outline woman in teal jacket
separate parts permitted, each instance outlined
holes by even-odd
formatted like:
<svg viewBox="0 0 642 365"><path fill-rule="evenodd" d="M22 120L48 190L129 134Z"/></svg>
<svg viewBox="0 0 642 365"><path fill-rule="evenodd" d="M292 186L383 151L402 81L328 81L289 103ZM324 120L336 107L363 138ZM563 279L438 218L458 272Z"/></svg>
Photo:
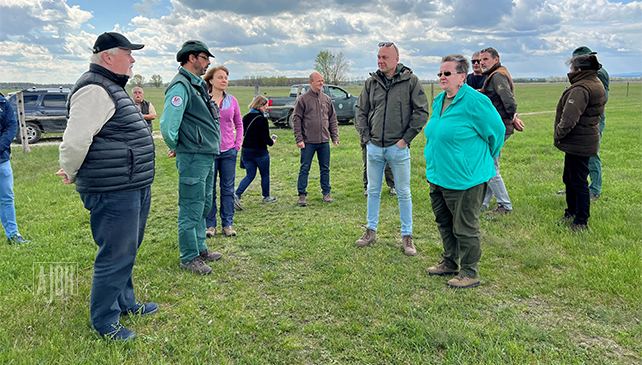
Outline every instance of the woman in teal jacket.
<svg viewBox="0 0 642 365"><path fill-rule="evenodd" d="M479 228L479 214L489 179L495 175L493 157L498 155L504 141L505 127L500 116L489 99L466 84L465 79L470 65L464 56L457 54L443 56L439 74L440 85L444 91L434 99L432 116L425 129L426 145L424 152L426 163L426 178L430 185L431 202L436 221L442 238L444 250L439 264L428 268L429 275L458 275L447 283L454 288L467 288L479 286L478 264L481 256L481 240Z"/></svg>

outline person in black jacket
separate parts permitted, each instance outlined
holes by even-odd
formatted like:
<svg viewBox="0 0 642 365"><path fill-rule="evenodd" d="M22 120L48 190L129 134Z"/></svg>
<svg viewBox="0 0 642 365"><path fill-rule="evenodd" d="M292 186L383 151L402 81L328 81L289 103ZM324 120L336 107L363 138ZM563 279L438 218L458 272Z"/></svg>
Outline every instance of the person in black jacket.
<svg viewBox="0 0 642 365"><path fill-rule="evenodd" d="M92 327L104 338L125 341L135 337L135 333L122 326L119 321L120 316L131 314L139 316L149 315L158 311L157 303L141 303L136 300L133 287L132 272L138 249L143 239L151 201L151 187L155 173L155 150L154 141L142 114L124 88L132 74L133 58L130 52L144 48L143 44L133 44L125 37L118 33L110 32L101 34L94 44L91 64L88 71L79 78L71 91L67 107L69 114L68 125L59 148L61 169L55 174L62 177L64 184L75 184L85 208L90 211L90 222L92 234L98 250L95 260L90 301L90 314Z"/></svg>
<svg viewBox="0 0 642 365"><path fill-rule="evenodd" d="M269 131L268 121L264 114L267 108L268 99L258 94L253 100L249 106L250 112L243 117L243 121L244 139L242 144L241 157L241 161L246 170L246 175L240 183L235 194L235 209L240 210L244 209L240 203L240 199L243 193L254 179L256 175L257 167L261 175L262 199L262 203L276 202L277 198L270 195L270 158L267 147L273 145L276 141L276 135L271 137Z"/></svg>

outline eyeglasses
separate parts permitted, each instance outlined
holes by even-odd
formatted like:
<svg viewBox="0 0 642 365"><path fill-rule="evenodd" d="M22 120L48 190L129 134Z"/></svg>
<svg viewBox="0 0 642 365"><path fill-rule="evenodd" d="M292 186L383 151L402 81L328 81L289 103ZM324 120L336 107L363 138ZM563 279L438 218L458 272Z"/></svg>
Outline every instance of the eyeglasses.
<svg viewBox="0 0 642 365"><path fill-rule="evenodd" d="M439 72L438 71L437 76L440 77L443 75L447 77L451 76L453 73L449 71L445 71L442 73L443 72ZM456 72L456 74L460 74L460 72Z"/></svg>
<svg viewBox="0 0 642 365"><path fill-rule="evenodd" d="M199 54L199 55L196 56L199 58L201 58L207 61L209 61L209 57L205 56Z"/></svg>
<svg viewBox="0 0 642 365"><path fill-rule="evenodd" d="M478 63L480 63L480 60L478 59L475 59L471 60L472 65L473 64Z"/></svg>
<svg viewBox="0 0 642 365"><path fill-rule="evenodd" d="M392 42L381 42L378 44L378 48L379 46L380 48L385 46L386 47L390 47L394 45L394 43Z"/></svg>

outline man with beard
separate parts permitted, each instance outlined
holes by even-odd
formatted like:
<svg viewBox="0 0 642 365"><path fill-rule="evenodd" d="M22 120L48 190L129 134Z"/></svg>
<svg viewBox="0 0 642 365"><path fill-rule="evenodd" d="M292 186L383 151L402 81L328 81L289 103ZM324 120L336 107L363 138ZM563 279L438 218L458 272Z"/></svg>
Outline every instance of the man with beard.
<svg viewBox="0 0 642 365"><path fill-rule="evenodd" d="M210 64L210 57L214 57L203 42L191 40L184 43L175 58L181 65L178 73L169 84L165 94L164 109L160 123L160 128L165 142L170 149L169 156L175 157L179 176L178 221L178 241L181 254L181 269L204 275L211 273L212 269L205 262L215 261L221 258L221 254L208 249L206 243L206 218L211 209L213 199L214 159L220 152L221 135L218 119L220 115L215 102L211 99L205 82L202 78Z"/></svg>
<svg viewBox="0 0 642 365"><path fill-rule="evenodd" d="M521 120L517 118L517 105L514 98L514 88L511 76L507 69L501 65L499 53L493 48L489 47L480 51L480 61L482 73L487 77L480 91L488 97L499 113L506 128L505 141L514 133L514 130L523 131L524 126ZM497 205L495 209L484 212L488 215L496 215L500 216L512 212L513 208L504 183L500 173L499 164L501 154L494 158L496 174L488 183L488 187L486 195L481 208L488 208L493 195L496 197Z"/></svg>

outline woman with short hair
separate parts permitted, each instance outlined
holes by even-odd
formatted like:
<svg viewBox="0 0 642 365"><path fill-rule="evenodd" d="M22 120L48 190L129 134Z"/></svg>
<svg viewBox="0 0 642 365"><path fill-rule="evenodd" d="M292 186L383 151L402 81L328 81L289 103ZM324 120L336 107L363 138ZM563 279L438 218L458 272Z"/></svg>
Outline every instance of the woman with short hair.
<svg viewBox="0 0 642 365"><path fill-rule="evenodd" d="M430 185L430 195L432 207L444 247L440 262L435 266L428 268L429 275L458 275L447 282L451 288L470 288L480 285L478 266L481 256L481 237L479 227L479 212L486 193L488 182L495 174L493 157L498 155L504 141L505 127L500 116L488 98L465 83L465 79L469 69L469 64L465 57L459 54L451 54L443 57L438 75L440 84L444 91L434 98L433 113L424 131L427 140L424 153L426 164L426 178Z"/></svg>

